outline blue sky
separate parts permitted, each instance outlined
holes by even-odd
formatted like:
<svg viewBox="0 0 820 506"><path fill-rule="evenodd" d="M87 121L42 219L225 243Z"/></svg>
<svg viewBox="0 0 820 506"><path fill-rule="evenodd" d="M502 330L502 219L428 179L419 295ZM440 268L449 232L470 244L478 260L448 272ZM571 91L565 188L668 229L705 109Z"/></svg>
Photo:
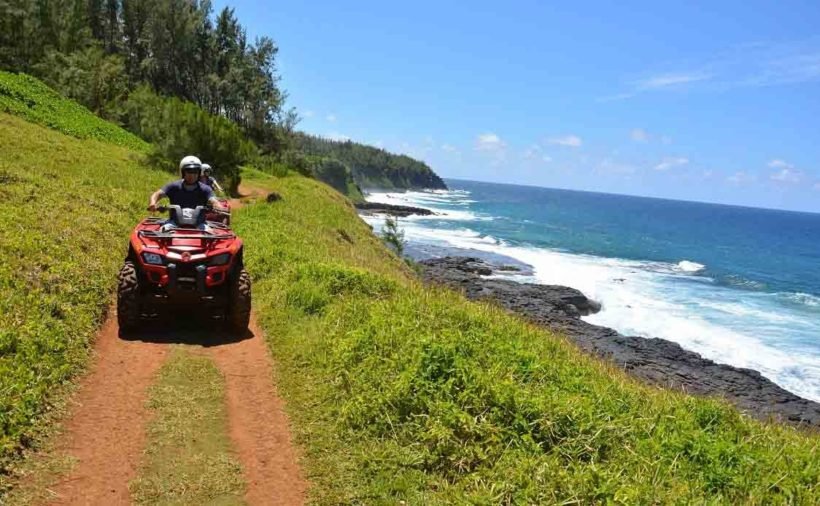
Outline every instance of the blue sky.
<svg viewBox="0 0 820 506"><path fill-rule="evenodd" d="M218 1L214 9L231 4L251 37L268 34L280 45L279 68L290 103L303 117L299 127L307 132L335 138L349 138L424 159L440 176L820 212L820 1L668 2L475 2L419 1L404 4L370 1L264 2L260 0Z"/></svg>

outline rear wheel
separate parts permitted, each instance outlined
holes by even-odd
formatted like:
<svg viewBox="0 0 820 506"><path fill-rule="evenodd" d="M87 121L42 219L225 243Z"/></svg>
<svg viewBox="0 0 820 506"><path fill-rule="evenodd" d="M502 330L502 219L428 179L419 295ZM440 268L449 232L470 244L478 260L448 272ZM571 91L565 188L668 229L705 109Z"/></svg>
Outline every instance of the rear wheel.
<svg viewBox="0 0 820 506"><path fill-rule="evenodd" d="M247 329L249 324L251 308L251 281L248 273L243 267L236 275L232 277L230 287L230 297L228 311L228 322L233 329L237 331L243 331Z"/></svg>
<svg viewBox="0 0 820 506"><path fill-rule="evenodd" d="M117 315L119 328L122 330L129 330L134 328L138 323L140 314L139 307L139 278L137 269L134 263L130 261L126 261L120 271L118 278Z"/></svg>

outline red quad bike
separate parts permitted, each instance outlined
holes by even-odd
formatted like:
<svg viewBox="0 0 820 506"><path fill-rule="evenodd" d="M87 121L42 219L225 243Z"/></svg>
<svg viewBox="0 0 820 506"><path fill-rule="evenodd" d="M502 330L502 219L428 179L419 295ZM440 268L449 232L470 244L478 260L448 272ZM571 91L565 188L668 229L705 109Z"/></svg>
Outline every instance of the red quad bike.
<svg viewBox="0 0 820 506"><path fill-rule="evenodd" d="M244 331L248 328L251 306L251 280L243 264L243 242L226 224L206 220L206 214L212 211L202 206L191 209L174 206L158 207L160 212L170 211L170 220L154 217L147 218L138 224L131 236L128 254L119 275L117 310L120 330L134 329L143 318L155 317L165 309L176 306L195 306L194 313L223 319L236 331Z"/></svg>
<svg viewBox="0 0 820 506"><path fill-rule="evenodd" d="M206 210L206 221L212 221L221 223L227 226L230 226L231 209L230 200L223 198L219 198L218 200L224 211L211 208L211 209Z"/></svg>

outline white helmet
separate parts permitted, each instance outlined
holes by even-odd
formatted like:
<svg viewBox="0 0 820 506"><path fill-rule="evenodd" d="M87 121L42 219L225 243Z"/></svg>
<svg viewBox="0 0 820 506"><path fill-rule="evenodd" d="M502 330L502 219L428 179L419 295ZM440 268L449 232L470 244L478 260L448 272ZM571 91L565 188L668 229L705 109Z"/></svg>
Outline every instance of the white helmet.
<svg viewBox="0 0 820 506"><path fill-rule="evenodd" d="M203 163L201 167L201 174L205 175L210 176L212 172L212 168L209 164L205 163Z"/></svg>
<svg viewBox="0 0 820 506"><path fill-rule="evenodd" d="M179 164L179 168L181 177L184 177L184 173L186 169L195 169L201 172L202 164L199 158L190 155L183 158L182 159Z"/></svg>

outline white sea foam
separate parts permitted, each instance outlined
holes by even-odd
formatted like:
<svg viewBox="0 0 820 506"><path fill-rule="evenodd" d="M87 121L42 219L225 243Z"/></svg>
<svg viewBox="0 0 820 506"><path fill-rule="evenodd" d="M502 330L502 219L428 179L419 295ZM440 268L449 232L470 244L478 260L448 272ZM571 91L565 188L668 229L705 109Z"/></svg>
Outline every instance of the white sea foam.
<svg viewBox="0 0 820 506"><path fill-rule="evenodd" d="M452 230L433 228L429 222L409 220L402 223L408 241L489 252L507 256L533 266L534 275L519 280L571 286L603 304L603 311L584 318L591 323L611 327L625 334L668 339L717 362L756 370L781 386L806 398L820 402L820 357L810 348L813 337L820 333L820 322L807 319L804 314L773 305L771 294L743 292L706 283L680 282L701 277L691 275L705 269L704 265L686 260L677 263L647 262L583 255L540 248L510 245L503 241L467 228ZM808 294L789 294L794 302L807 305L820 304L820 299ZM384 220L366 218L378 231ZM786 339L786 333L797 337Z"/></svg>
<svg viewBox="0 0 820 506"><path fill-rule="evenodd" d="M782 293L777 295L782 297L788 300L793 303L802 305L806 306L810 308L820 308L820 297L814 295L798 292L794 293Z"/></svg>
<svg viewBox="0 0 820 506"><path fill-rule="evenodd" d="M462 209L453 209L449 207L454 205L461 206L468 205L471 201L463 198L470 192L442 190L435 191L381 192L369 193L366 197L367 202L428 208L436 214L431 216L423 216L415 215L401 219L410 221L425 220L466 221L482 220L487 221L494 219L489 216L484 216ZM382 222L385 217L380 217Z"/></svg>
<svg viewBox="0 0 820 506"><path fill-rule="evenodd" d="M690 273L694 273L703 270L705 267L705 265L696 262L685 260L678 262L677 267L678 269L684 272Z"/></svg>

